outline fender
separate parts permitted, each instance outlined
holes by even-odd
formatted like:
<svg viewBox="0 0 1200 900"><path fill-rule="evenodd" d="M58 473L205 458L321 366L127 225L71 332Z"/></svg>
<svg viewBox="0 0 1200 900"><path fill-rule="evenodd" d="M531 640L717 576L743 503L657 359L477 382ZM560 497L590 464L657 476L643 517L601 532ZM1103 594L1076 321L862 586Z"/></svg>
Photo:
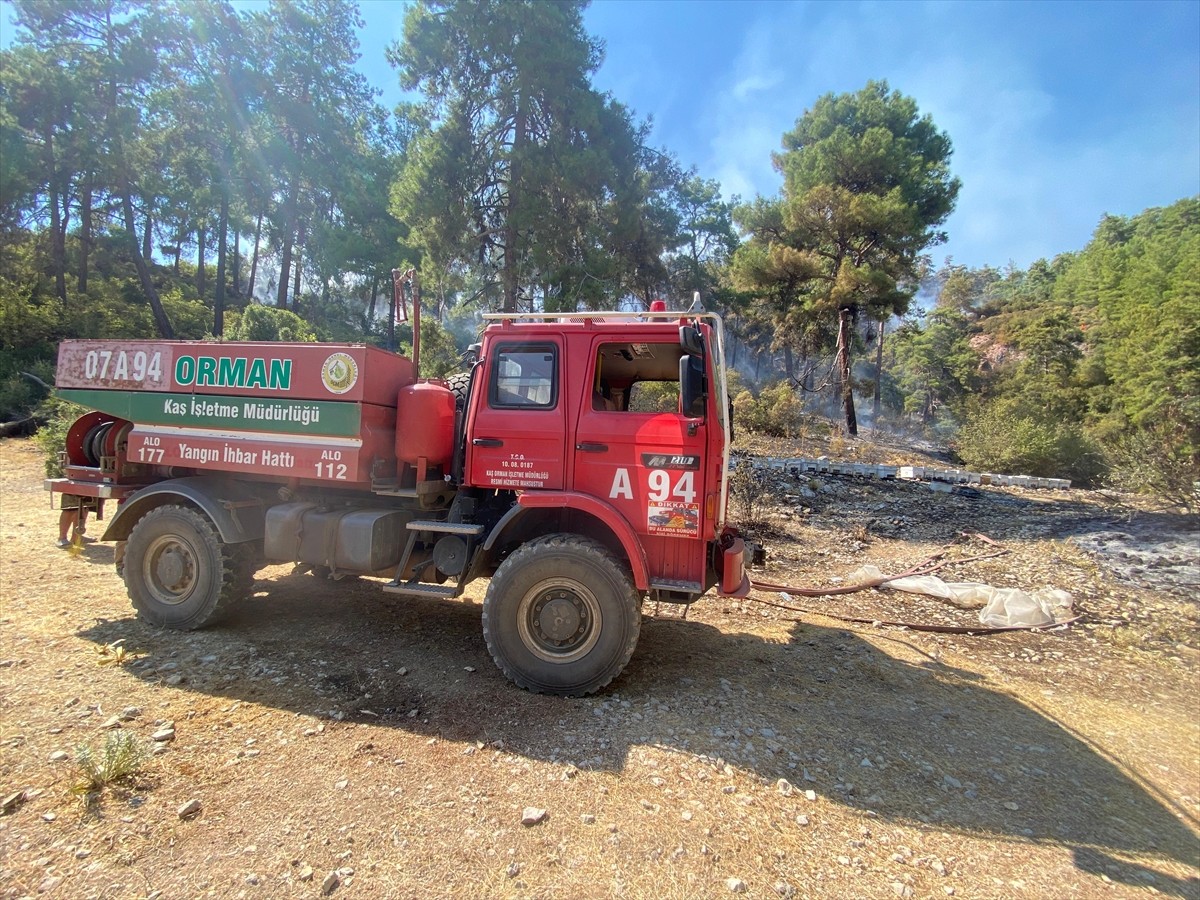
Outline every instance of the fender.
<svg viewBox="0 0 1200 900"><path fill-rule="evenodd" d="M571 508L595 517L608 527L620 543L629 561L635 586L642 591L651 589L644 549L629 524L614 507L590 495L575 492L555 491L538 491L519 494L517 498L518 505L507 512L492 530L483 546L485 550L491 549L507 526L522 513L530 509L557 508Z"/></svg>
<svg viewBox="0 0 1200 900"><path fill-rule="evenodd" d="M216 527L223 542L232 544L261 539L264 533L266 503L246 483L219 476L194 476L156 483L138 491L120 505L101 538L102 541L126 540L137 521L149 510L182 499L197 507L207 515Z"/></svg>

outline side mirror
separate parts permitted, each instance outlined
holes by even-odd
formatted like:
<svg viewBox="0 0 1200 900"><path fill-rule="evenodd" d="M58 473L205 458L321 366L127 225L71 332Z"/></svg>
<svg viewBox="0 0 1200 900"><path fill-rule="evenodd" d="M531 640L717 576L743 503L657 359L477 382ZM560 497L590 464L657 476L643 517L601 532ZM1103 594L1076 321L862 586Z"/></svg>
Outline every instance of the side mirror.
<svg viewBox="0 0 1200 900"><path fill-rule="evenodd" d="M700 357L684 354L679 361L681 412L685 417L700 418L704 416L706 397L706 381L704 360Z"/></svg>
<svg viewBox="0 0 1200 900"><path fill-rule="evenodd" d="M687 355L697 357L703 358L705 354L703 340L698 328L691 325L682 325L679 329L679 339L681 347Z"/></svg>

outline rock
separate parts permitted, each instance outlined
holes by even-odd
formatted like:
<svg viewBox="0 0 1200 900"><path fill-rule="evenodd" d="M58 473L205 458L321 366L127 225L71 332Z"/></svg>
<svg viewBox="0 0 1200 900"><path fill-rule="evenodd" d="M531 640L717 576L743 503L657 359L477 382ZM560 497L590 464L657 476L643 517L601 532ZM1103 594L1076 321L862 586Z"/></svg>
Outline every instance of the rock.
<svg viewBox="0 0 1200 900"><path fill-rule="evenodd" d="M61 876L48 876L40 882L37 889L38 893L47 893L54 890L62 883L63 879Z"/></svg>
<svg viewBox="0 0 1200 900"><path fill-rule="evenodd" d="M261 883L261 879L259 875L252 873L247 875L244 882L248 885L258 885Z"/></svg>
<svg viewBox="0 0 1200 900"><path fill-rule="evenodd" d="M523 811L521 820L521 824L528 827L535 825L543 821L547 815L547 810L534 807L526 807Z"/></svg>
<svg viewBox="0 0 1200 900"><path fill-rule="evenodd" d="M7 813L19 807L26 800L26 791L23 789L7 795L0 799L0 811Z"/></svg>
<svg viewBox="0 0 1200 900"><path fill-rule="evenodd" d="M122 721L120 715L114 715L101 724L101 729L115 729L120 727Z"/></svg>
<svg viewBox="0 0 1200 900"><path fill-rule="evenodd" d="M732 893L743 893L747 892L748 888L746 884L741 878L731 877L726 880L726 886Z"/></svg>
<svg viewBox="0 0 1200 900"><path fill-rule="evenodd" d="M48 822L52 822L56 820L57 816L54 812L45 812L41 817L44 821Z"/></svg>
<svg viewBox="0 0 1200 900"><path fill-rule="evenodd" d="M1004 808L1011 811L1018 811L1020 808L1018 804L1011 801L1007 801L1003 803Z"/></svg>
<svg viewBox="0 0 1200 900"><path fill-rule="evenodd" d="M66 751L60 750L56 750L50 754L48 758L50 762L61 762L69 759L69 755Z"/></svg>
<svg viewBox="0 0 1200 900"><path fill-rule="evenodd" d="M141 715L142 711L140 707L134 706L128 706L121 712L120 717L123 721L132 721Z"/></svg>
<svg viewBox="0 0 1200 900"><path fill-rule="evenodd" d="M944 776L943 783L947 786L954 789L962 789L962 782L948 774Z"/></svg>
<svg viewBox="0 0 1200 900"><path fill-rule="evenodd" d="M777 895L788 899L794 895L794 890L791 885L783 881L778 881L773 885L773 889Z"/></svg>
<svg viewBox="0 0 1200 900"><path fill-rule="evenodd" d="M816 792L810 789L805 791L805 796L807 800L812 801L816 801L817 797Z"/></svg>
<svg viewBox="0 0 1200 900"><path fill-rule="evenodd" d="M595 815L591 814L581 814L581 820L582 824L589 825L595 824L596 820Z"/></svg>
<svg viewBox="0 0 1200 900"><path fill-rule="evenodd" d="M321 891L323 895L327 896L331 894L336 890L340 883L340 877L336 871L331 871L322 882Z"/></svg>
<svg viewBox="0 0 1200 900"><path fill-rule="evenodd" d="M897 897L908 898L913 896L913 892L912 888L898 881L892 883L892 888Z"/></svg>
<svg viewBox="0 0 1200 900"><path fill-rule="evenodd" d="M800 826L807 826L809 823L809 819L807 815L796 815L795 820L796 824Z"/></svg>
<svg viewBox="0 0 1200 900"><path fill-rule="evenodd" d="M509 864L506 871L507 877L514 878L521 873L521 865L517 862L514 861Z"/></svg>
<svg viewBox="0 0 1200 900"><path fill-rule="evenodd" d="M173 727L169 728L164 727L154 732L151 737L154 742L159 743L174 741L176 736L175 731Z"/></svg>
<svg viewBox="0 0 1200 900"><path fill-rule="evenodd" d="M185 819L194 816L200 812L202 808L202 803L197 799L193 798L178 808L177 812L179 819Z"/></svg>
<svg viewBox="0 0 1200 900"><path fill-rule="evenodd" d="M177 686L185 682L185 676L178 674L173 674L164 679L164 683L169 686Z"/></svg>
<svg viewBox="0 0 1200 900"><path fill-rule="evenodd" d="M794 786L785 778L779 778L776 784L777 792L784 796L791 796L794 792Z"/></svg>
<svg viewBox="0 0 1200 900"><path fill-rule="evenodd" d="M860 763L860 767L868 768L875 766L869 758L864 757Z"/></svg>
<svg viewBox="0 0 1200 900"><path fill-rule="evenodd" d="M314 875L314 871L312 867L308 865L304 865L298 872L298 880L304 882L308 882L312 880Z"/></svg>

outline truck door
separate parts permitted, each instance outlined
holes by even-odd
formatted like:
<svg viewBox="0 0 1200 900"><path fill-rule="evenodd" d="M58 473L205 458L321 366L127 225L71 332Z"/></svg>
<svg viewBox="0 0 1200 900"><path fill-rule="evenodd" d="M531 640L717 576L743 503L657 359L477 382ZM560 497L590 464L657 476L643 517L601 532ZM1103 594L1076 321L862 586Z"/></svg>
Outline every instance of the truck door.
<svg viewBox="0 0 1200 900"><path fill-rule="evenodd" d="M565 421L561 371L563 354L561 344L552 338L532 341L503 341L492 346L482 373L484 381L472 389L472 409L467 432L467 479L474 486L513 489L561 489L564 484Z"/></svg>
<svg viewBox="0 0 1200 900"><path fill-rule="evenodd" d="M605 341L599 338L592 354L591 397L582 404L575 439L574 488L607 501L623 514L644 543L653 583L681 590L701 590L706 566L704 541L712 526L705 518L706 492L704 458L708 425L703 416L693 417L680 413L679 386L680 347L678 342Z"/></svg>

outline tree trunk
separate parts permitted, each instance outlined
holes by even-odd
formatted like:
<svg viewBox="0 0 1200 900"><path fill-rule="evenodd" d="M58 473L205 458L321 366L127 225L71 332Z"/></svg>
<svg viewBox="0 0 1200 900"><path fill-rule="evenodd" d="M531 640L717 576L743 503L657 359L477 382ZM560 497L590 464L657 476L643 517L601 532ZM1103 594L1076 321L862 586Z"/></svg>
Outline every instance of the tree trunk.
<svg viewBox="0 0 1200 900"><path fill-rule="evenodd" d="M260 212L257 218L254 241L254 245L252 251L252 261L248 286L248 295L250 300L254 300L256 281L258 260L259 256L259 248L263 218L263 214Z"/></svg>
<svg viewBox="0 0 1200 900"><path fill-rule="evenodd" d="M80 254L77 281L78 293L83 294L87 292L89 273L88 269L90 252L92 240L92 184L89 176L84 182L81 188L80 201L81 224L80 229Z"/></svg>
<svg viewBox="0 0 1200 900"><path fill-rule="evenodd" d="M222 189L218 229L218 254L214 303L214 335L222 338L224 329L225 286L228 218L228 199L227 192Z"/></svg>
<svg viewBox="0 0 1200 900"><path fill-rule="evenodd" d="M282 250L276 302L280 309L287 309L287 296L291 272L293 249L296 237L299 182L299 176L293 176L289 185L283 208L282 223L284 242Z"/></svg>
<svg viewBox="0 0 1200 900"><path fill-rule="evenodd" d="M177 277L180 272L180 267L182 248L182 238L179 238L176 243L174 249L173 272Z"/></svg>
<svg viewBox="0 0 1200 900"><path fill-rule="evenodd" d="M165 339L173 339L175 334L153 281L147 262L139 250L136 232L136 226L128 176L122 171L119 176L119 188L125 223L126 237L128 248L138 274L141 286L151 307L159 337Z"/></svg>
<svg viewBox="0 0 1200 900"><path fill-rule="evenodd" d="M300 311L299 303L301 288L302 266L302 245L304 237L303 226L300 226L297 236L294 252L294 280L292 294L292 311L299 315Z"/></svg>
<svg viewBox="0 0 1200 900"><path fill-rule="evenodd" d="M526 131L527 125L524 95L519 92L517 98L512 154L510 166L506 218L504 233L504 260L502 276L504 294L503 312L517 312L517 270L516 257L518 236L515 221L516 208L521 188L521 157L526 140Z"/></svg>
<svg viewBox="0 0 1200 900"><path fill-rule="evenodd" d="M54 159L54 148L52 126L47 124L44 135L45 161L48 177L48 196L51 221L51 252L55 278L55 293L65 306L67 300L65 274L65 243L59 201L59 189L56 165Z"/></svg>
<svg viewBox="0 0 1200 900"><path fill-rule="evenodd" d="M123 137L116 127L118 103L117 83L115 77L110 77L107 87L107 114L106 119L113 158L116 164L117 187L123 211L126 239L128 250L136 268L141 286L151 308L159 337L163 339L174 339L175 333L157 291L145 256L139 251L132 197L128 160L124 151ZM110 71L114 73L117 69L112 22L113 5L109 4L105 9L105 25L106 53ZM147 216L146 236L150 234L150 217Z"/></svg>
<svg viewBox="0 0 1200 900"><path fill-rule="evenodd" d="M858 430L853 398L853 388L851 376L851 364L850 343L852 339L851 330L851 309L842 307L839 311L839 324L837 346L837 367L839 375L842 404L847 433L851 437L857 436Z"/></svg>
<svg viewBox="0 0 1200 900"><path fill-rule="evenodd" d="M294 236L289 232L284 242L281 254L280 271L278 278L276 304L281 309L287 309L288 296L291 268Z"/></svg>
<svg viewBox="0 0 1200 900"><path fill-rule="evenodd" d="M784 354L785 373L789 381L795 383L795 363L791 347L785 344L783 348Z"/></svg>
<svg viewBox="0 0 1200 900"><path fill-rule="evenodd" d="M881 388L884 339L886 320L880 320L877 338L875 369L875 380L873 398L873 426L877 429L881 412Z"/></svg>
<svg viewBox="0 0 1200 900"><path fill-rule="evenodd" d="M148 261L152 259L153 251L153 222L151 214L147 210L142 241L142 250L141 254L144 260Z"/></svg>
<svg viewBox="0 0 1200 900"><path fill-rule="evenodd" d="M373 273L369 296L369 300L364 325L364 333L369 335L373 330L373 328L377 305L377 297L380 281L379 274L377 271Z"/></svg>
<svg viewBox="0 0 1200 900"><path fill-rule="evenodd" d="M196 278L196 286L201 302L203 302L206 290L206 278L205 259L206 253L207 231L206 226L200 225L197 234L198 252Z"/></svg>
<svg viewBox="0 0 1200 900"><path fill-rule="evenodd" d="M240 228L234 228L234 235L233 263L232 284L233 294L240 297Z"/></svg>

